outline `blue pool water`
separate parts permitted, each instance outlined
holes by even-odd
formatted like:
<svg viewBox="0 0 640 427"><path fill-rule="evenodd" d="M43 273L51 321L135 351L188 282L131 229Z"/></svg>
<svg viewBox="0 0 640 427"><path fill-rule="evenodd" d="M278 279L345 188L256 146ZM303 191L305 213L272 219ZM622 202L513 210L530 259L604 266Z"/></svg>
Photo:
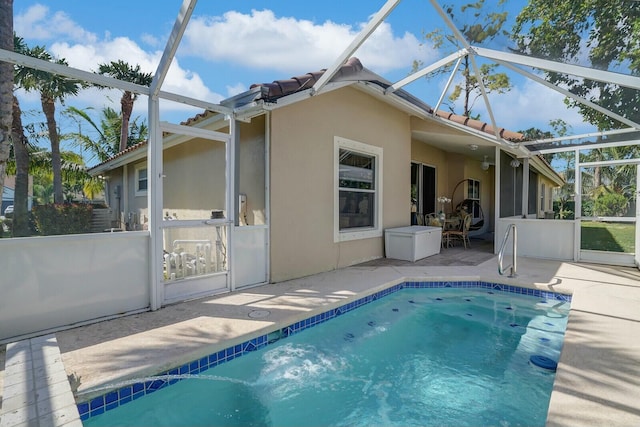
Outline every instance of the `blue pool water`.
<svg viewBox="0 0 640 427"><path fill-rule="evenodd" d="M420 426L437 425L460 426L544 426L555 373L533 365L529 360L534 354L558 361L569 308L567 302L482 289L404 289L292 336L195 375L178 375L164 380L182 379L176 383L84 421L84 426L180 426L321 426Z"/></svg>

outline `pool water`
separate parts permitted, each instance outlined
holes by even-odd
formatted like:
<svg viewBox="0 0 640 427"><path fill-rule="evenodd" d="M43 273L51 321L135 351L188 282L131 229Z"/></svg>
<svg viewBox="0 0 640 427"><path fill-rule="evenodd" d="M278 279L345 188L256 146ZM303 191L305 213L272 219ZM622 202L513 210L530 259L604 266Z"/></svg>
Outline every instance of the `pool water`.
<svg viewBox="0 0 640 427"><path fill-rule="evenodd" d="M405 289L246 355L84 421L84 426L213 426L430 426L544 426L554 377L554 372L533 365L529 360L532 355L541 355L558 361L570 304L560 301L486 290L445 288L441 289Z"/></svg>

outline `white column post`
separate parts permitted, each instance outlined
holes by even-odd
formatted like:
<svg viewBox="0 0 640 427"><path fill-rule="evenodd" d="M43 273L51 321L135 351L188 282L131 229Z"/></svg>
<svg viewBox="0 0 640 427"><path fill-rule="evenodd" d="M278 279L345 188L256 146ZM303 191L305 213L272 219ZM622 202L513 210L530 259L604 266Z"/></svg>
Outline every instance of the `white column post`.
<svg viewBox="0 0 640 427"><path fill-rule="evenodd" d="M155 96L149 96L149 140L147 148L148 168L148 180L149 184L147 202L149 217L150 247L150 269L149 273L150 281L150 310L156 310L161 307L164 297L162 270L163 251L162 210L163 202L162 198L163 190L162 155L162 134L159 119L159 99Z"/></svg>
<svg viewBox="0 0 640 427"><path fill-rule="evenodd" d="M528 218L529 213L528 210L529 188L529 159L524 157L522 164L523 169L522 190L522 218Z"/></svg>
<svg viewBox="0 0 640 427"><path fill-rule="evenodd" d="M237 153L236 148L237 142L237 122L233 116L229 116L229 127L230 137L226 145L226 163L227 167L226 186L227 220L228 225L227 240L227 257L228 279L227 283L229 291L235 290L235 229L237 221L236 214L236 208L238 204L237 179Z"/></svg>
<svg viewBox="0 0 640 427"><path fill-rule="evenodd" d="M574 177L575 175L574 184L574 261L578 261L580 257L581 235L581 209L582 202L581 185L580 150L576 149L574 152L575 158L574 164L575 166Z"/></svg>
<svg viewBox="0 0 640 427"><path fill-rule="evenodd" d="M494 151L495 155L494 180L494 240L494 254L497 254L499 250L498 238L501 238L495 233L498 229L500 214L501 196L500 192L501 174L502 165L501 162L501 151L497 144Z"/></svg>

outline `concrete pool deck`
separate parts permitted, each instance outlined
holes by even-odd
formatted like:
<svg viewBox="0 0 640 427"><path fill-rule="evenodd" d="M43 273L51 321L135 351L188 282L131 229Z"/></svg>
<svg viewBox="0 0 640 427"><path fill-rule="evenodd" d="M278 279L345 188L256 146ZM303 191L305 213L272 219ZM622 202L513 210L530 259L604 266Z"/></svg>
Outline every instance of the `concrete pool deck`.
<svg viewBox="0 0 640 427"><path fill-rule="evenodd" d="M573 294L570 316L549 409L547 426L601 425L606 426L640 426L640 334L640 273L637 269L518 258L518 278L511 279L498 275L495 256L477 265L435 266L383 260L276 284L272 284L168 306L158 311L138 314L59 332L55 335L66 373L80 378L79 401L97 394L93 389L127 379L144 377L185 363L207 354L304 318L405 280L480 280ZM269 316L256 318L250 316L267 312ZM39 424L68 425L61 422Z"/></svg>

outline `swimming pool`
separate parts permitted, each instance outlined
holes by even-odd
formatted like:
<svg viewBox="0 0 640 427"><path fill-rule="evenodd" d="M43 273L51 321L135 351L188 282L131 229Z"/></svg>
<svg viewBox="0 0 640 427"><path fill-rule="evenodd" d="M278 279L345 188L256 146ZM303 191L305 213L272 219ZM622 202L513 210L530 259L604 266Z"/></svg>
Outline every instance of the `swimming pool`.
<svg viewBox="0 0 640 427"><path fill-rule="evenodd" d="M265 347L258 351L249 351L242 357L211 369L206 368L243 353L243 346L222 352L206 357L159 377L126 387L78 406L85 425L544 425L554 374L528 362L531 355L542 355L557 361L561 347L570 298L556 294L479 282L439 283L405 283L282 329L280 333L257 338L252 348ZM333 318L319 329L307 327ZM267 346L268 341L276 341L279 335L293 335ZM439 289L411 289L415 287L431 287ZM187 372L201 372L197 377ZM526 297L515 293L530 293Z"/></svg>

